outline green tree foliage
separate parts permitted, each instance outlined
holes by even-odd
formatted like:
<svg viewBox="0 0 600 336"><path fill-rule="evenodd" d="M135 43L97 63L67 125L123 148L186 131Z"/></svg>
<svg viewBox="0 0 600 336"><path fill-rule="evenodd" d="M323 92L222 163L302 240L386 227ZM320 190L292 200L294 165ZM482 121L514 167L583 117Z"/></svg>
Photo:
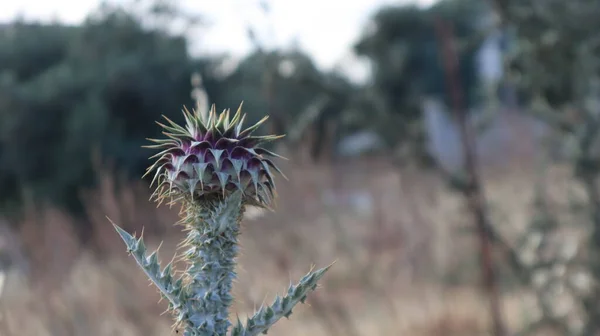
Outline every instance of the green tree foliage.
<svg viewBox="0 0 600 336"><path fill-rule="evenodd" d="M522 96L528 99L532 97L541 96L553 107L560 107L588 94L589 81L582 81L581 78L593 78L600 75L600 67L598 61L587 61L600 58L600 23L598 16L600 12L600 3L596 1L578 0L567 1L553 0L543 1L501 0L497 2L508 27L512 30L514 38L509 58L514 80L518 83Z"/></svg>
<svg viewBox="0 0 600 336"><path fill-rule="evenodd" d="M257 121L266 111L273 118L281 118L283 130L289 129L289 123L293 122L303 108L322 90L318 87L307 85L297 80L299 78L320 78L321 74L312 61L305 53L297 50L283 51L265 51L257 50L244 58L230 75L223 79L221 84L228 89L219 95L219 100L223 106L234 106L243 99L245 108L248 112L251 121Z"/></svg>
<svg viewBox="0 0 600 336"><path fill-rule="evenodd" d="M20 199L24 189L39 200L50 200L76 207L79 188L93 183L92 158L94 150L126 171L139 176L146 164L146 154L139 148L146 137L159 132L154 120L160 119L160 115L178 115L183 103L190 103L190 73L208 67L209 60L194 62L189 58L185 39L180 36L172 36L158 30L145 29L135 17L115 8L90 18L81 26L14 22L0 28L0 189L4 190L0 198L0 204L8 205ZM209 91L215 82L205 75L205 85Z"/></svg>
<svg viewBox="0 0 600 336"><path fill-rule="evenodd" d="M374 65L374 85L383 96L391 111L403 114L409 119L418 117L420 99L424 94L435 95L448 99L439 40L436 35L435 24L437 18L452 24L457 43L476 34L477 28L473 15L481 9L469 0L447 0L427 9L423 9L413 6L404 6L384 7L375 14L365 36L357 43L355 48L358 54L368 57ZM474 60L476 48L468 48L459 52L460 77L462 86L466 89L467 97L472 97L476 82L475 64Z"/></svg>
<svg viewBox="0 0 600 336"><path fill-rule="evenodd" d="M322 145L326 122L338 118L353 87L347 80L332 73L319 71L310 57L299 50L287 50L265 51L258 49L242 60L232 73L222 80L221 84L226 90L217 94L213 99L225 106L234 106L235 102L244 101L244 108L249 114L249 118L253 123L266 111L270 116L274 133L287 133L285 140L291 146L297 145L303 133L309 128L315 131L315 137L310 145L315 158L328 149Z"/></svg>

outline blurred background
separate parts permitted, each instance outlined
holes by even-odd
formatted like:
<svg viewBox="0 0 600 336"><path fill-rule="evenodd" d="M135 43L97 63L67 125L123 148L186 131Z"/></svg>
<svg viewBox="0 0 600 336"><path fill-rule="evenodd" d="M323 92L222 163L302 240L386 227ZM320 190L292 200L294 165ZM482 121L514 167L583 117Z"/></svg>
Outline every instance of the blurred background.
<svg viewBox="0 0 600 336"><path fill-rule="evenodd" d="M106 1L0 1L0 336L170 335L172 320L158 294L129 256L106 216L130 232L142 232L151 248L161 246L162 263L169 261L183 235L174 224L179 209L149 203L149 180L141 179L152 151L140 147L161 133L155 122L163 115L181 123L183 105L237 109L242 100L250 122L271 115L262 132L288 135L272 149L291 160L278 162L290 180L277 179L279 198L275 212L252 212L244 221L233 312L245 317L315 265L321 267L338 260L319 287L289 320L281 321L270 332L274 335L404 335L408 336L481 335L598 335L600 331L600 141L600 2L589 0L508 0L332 1L234 0L211 1L123 0Z"/></svg>

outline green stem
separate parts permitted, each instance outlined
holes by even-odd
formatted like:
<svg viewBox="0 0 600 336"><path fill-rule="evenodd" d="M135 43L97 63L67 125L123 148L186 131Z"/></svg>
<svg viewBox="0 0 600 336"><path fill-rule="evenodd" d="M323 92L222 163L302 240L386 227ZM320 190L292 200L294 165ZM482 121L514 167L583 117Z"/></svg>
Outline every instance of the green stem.
<svg viewBox="0 0 600 336"><path fill-rule="evenodd" d="M181 316L181 320L187 322L184 336L204 336L225 335L231 324L228 319L229 311L233 298L231 294L233 280L236 276L235 272L236 258L239 249L238 245L239 225L241 221L244 209L239 192L222 200L217 199L188 202L186 206L187 217L183 220L188 232L186 244L189 248L184 255L184 259L188 262L189 266L186 272L189 282L186 288L188 299L186 303L188 307L189 316Z"/></svg>

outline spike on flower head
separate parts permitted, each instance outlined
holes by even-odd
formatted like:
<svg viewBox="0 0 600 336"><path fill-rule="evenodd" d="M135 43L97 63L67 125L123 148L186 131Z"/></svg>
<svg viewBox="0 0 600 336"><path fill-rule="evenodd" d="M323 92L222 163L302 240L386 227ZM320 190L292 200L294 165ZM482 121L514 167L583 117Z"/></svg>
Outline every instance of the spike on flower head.
<svg viewBox="0 0 600 336"><path fill-rule="evenodd" d="M259 146L262 144L281 138L275 135L253 136L253 132L268 119L266 117L244 130L242 124L246 116L241 112L242 104L231 118L229 109L217 114L215 106L213 106L207 116L184 108L185 126L179 125L165 117L166 124L158 123L164 130L165 139L148 139L156 144L144 147L161 149L163 150L150 158L157 160L147 170L146 175L154 171L153 183L158 183L153 196L158 202L168 198L179 198L188 195L197 198L212 196L224 197L237 190L242 190L245 203L262 207L268 207L275 195L273 171L282 172L267 156L279 156Z"/></svg>

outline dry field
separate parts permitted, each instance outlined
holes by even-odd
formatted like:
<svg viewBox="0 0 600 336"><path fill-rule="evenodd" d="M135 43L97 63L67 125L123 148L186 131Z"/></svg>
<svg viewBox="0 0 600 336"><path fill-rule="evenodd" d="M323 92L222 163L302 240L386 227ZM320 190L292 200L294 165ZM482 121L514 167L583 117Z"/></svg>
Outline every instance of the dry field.
<svg viewBox="0 0 600 336"><path fill-rule="evenodd" d="M268 302L292 280L296 280L313 265L322 266L338 260L317 291L287 320L279 322L269 334L293 336L348 335L462 336L489 335L487 303L478 286L477 245L461 198L449 191L437 177L419 172L399 172L380 160L373 160L368 169L365 162L357 161L327 165L289 164L282 166L291 181L278 180L279 198L276 212L249 216L244 223L235 295L237 299L234 309L242 319L262 302ZM148 203L148 187L142 183L118 187L113 174L101 173L103 182L98 190L82 193L94 233L84 248L72 228L79 223L69 215L52 208L28 212L18 232L9 230L6 222L0 223L0 261L9 260L12 265L0 288L0 336L139 335L171 335L171 322L163 302L157 304L159 296L126 252L124 246L105 216L132 232L143 230L149 246L156 247L162 242L160 256L163 264L169 261L182 234L172 223L177 220L177 210ZM517 237L529 221L535 178L543 175L532 166L513 166L509 169L485 172L486 190L495 222L510 239ZM526 294L513 289L503 295L504 315L511 329L518 328L536 315ZM568 171L554 167L545 178L557 214L571 220L563 209L566 190L577 191L568 179Z"/></svg>

